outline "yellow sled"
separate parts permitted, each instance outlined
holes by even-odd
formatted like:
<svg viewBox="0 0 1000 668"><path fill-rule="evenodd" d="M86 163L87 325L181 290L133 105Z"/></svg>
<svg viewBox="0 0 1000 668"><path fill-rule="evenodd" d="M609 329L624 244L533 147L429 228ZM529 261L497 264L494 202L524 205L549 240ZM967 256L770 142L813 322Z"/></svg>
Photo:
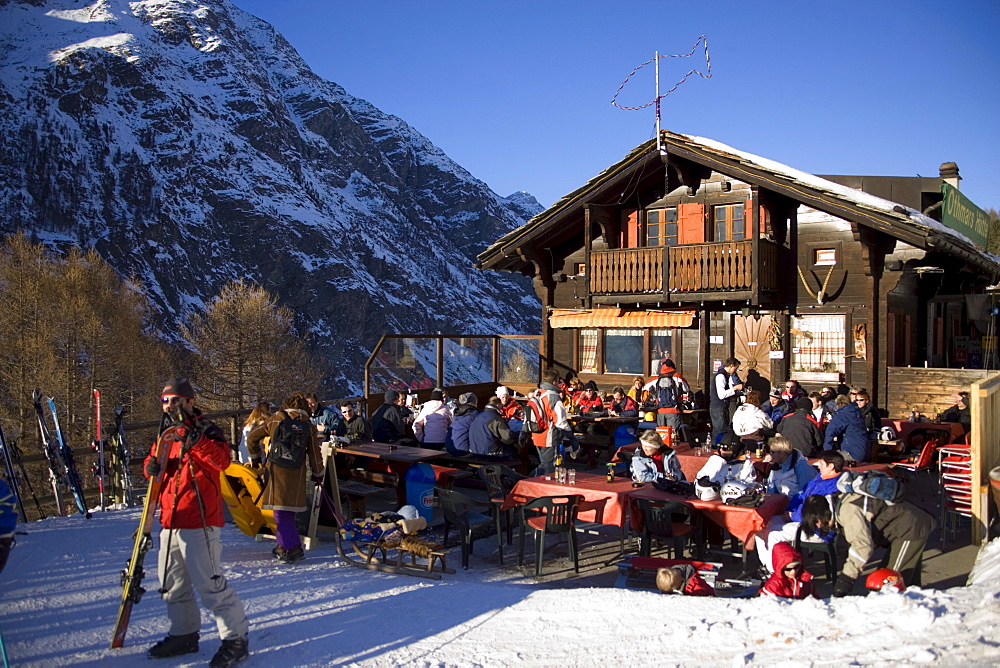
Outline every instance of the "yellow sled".
<svg viewBox="0 0 1000 668"><path fill-rule="evenodd" d="M272 510L262 510L259 504L262 496L262 488L260 474L257 469L252 469L234 461L226 470L220 472L221 493L238 528L247 535L256 536L264 525L274 534L276 527Z"/></svg>

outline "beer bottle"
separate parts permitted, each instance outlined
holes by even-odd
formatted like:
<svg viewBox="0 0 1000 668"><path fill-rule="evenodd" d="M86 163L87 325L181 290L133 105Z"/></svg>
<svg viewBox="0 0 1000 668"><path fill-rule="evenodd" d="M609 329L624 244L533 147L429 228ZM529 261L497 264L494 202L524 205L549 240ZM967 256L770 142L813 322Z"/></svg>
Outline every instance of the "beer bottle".
<svg viewBox="0 0 1000 668"><path fill-rule="evenodd" d="M608 463L607 468L607 482L612 484L615 480L615 467L613 463Z"/></svg>

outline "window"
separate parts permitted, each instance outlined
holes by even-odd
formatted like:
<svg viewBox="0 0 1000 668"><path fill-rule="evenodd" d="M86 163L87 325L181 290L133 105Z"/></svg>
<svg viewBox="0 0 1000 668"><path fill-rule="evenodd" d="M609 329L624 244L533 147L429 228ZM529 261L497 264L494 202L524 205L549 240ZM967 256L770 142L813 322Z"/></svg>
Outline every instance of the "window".
<svg viewBox="0 0 1000 668"><path fill-rule="evenodd" d="M796 316L791 318L792 349L790 361L792 372L809 373L845 373L845 316L837 315Z"/></svg>
<svg viewBox="0 0 1000 668"><path fill-rule="evenodd" d="M605 373L643 374L644 346L644 329L608 329L605 333L605 345L604 349L605 367Z"/></svg>
<svg viewBox="0 0 1000 668"><path fill-rule="evenodd" d="M586 275L586 263L575 263L575 275L582 276Z"/></svg>
<svg viewBox="0 0 1000 668"><path fill-rule="evenodd" d="M744 203L714 206L712 218L713 230L713 237L715 241L735 241L745 239Z"/></svg>
<svg viewBox="0 0 1000 668"><path fill-rule="evenodd" d="M837 257L836 250L831 248L826 248L822 249L815 249L813 254L814 256L814 265L835 265L837 261Z"/></svg>
<svg viewBox="0 0 1000 668"><path fill-rule="evenodd" d="M677 207L671 207L663 209L654 209L646 212L646 246L673 246L678 244L677 220Z"/></svg>
<svg viewBox="0 0 1000 668"><path fill-rule="evenodd" d="M597 373L597 350L599 338L599 330L595 329L581 329L579 332L579 371Z"/></svg>
<svg viewBox="0 0 1000 668"><path fill-rule="evenodd" d="M659 360L665 357L674 358L673 351L672 330L668 329L654 329L651 331L650 344L650 356L651 364L650 375L657 375L659 372Z"/></svg>

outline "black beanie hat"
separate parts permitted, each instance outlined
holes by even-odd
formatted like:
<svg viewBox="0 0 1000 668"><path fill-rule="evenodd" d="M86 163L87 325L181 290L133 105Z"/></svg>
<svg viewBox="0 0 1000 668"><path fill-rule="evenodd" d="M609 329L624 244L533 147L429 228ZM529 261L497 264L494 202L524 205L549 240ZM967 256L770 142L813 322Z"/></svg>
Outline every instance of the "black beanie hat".
<svg viewBox="0 0 1000 668"><path fill-rule="evenodd" d="M161 397L172 396L178 396L191 399L195 398L195 393L193 388L187 378L179 377L166 383L161 393Z"/></svg>

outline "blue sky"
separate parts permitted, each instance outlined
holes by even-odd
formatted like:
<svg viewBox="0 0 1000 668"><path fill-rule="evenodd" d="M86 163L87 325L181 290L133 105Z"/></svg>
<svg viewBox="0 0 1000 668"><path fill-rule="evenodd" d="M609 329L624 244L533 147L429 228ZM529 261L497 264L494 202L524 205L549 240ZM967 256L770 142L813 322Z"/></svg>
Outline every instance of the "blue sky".
<svg viewBox="0 0 1000 668"><path fill-rule="evenodd" d="M707 137L811 173L937 176L940 162L957 161L963 178L960 189L983 209L1000 205L1000 0L745 1L449 0L234 0L236 5L276 26L316 73L408 122L501 196L525 189L547 207L655 134L653 110L623 111L609 104L618 87L636 66L660 54L688 53L700 35L708 36L713 78L693 77L663 101L662 128ZM631 107L649 102L655 96L652 64L634 76L618 100ZM661 89L666 90L692 68L706 69L701 49L693 57L661 60Z"/></svg>

